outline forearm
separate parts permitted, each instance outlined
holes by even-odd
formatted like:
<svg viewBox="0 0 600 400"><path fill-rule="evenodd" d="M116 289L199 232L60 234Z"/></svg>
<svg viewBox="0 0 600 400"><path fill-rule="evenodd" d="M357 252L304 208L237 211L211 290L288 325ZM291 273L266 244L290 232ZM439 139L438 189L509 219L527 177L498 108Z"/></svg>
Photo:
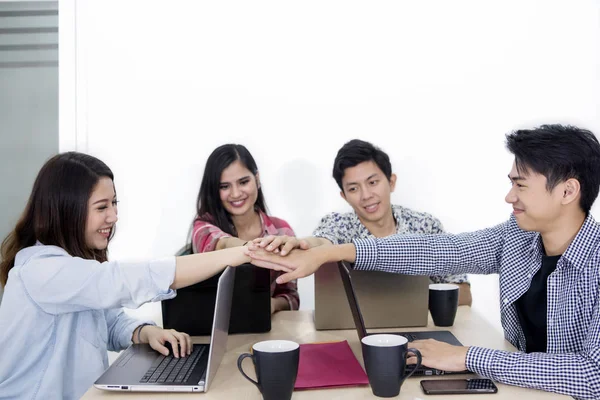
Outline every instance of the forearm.
<svg viewBox="0 0 600 400"><path fill-rule="evenodd" d="M147 327L149 325L143 324L142 324L135 328L133 332L132 337L132 343L136 344L143 343L148 343L147 337L144 334L142 337L142 333L144 332L143 328Z"/></svg>
<svg viewBox="0 0 600 400"><path fill-rule="evenodd" d="M347 244L337 245L321 246L310 251L314 251L318 258L320 265L330 262L346 261L354 264L356 257L356 249L353 243L349 243Z"/></svg>
<svg viewBox="0 0 600 400"><path fill-rule="evenodd" d="M487 274L498 273L502 253L507 230L507 224L501 224L495 227L473 232L453 235L445 234L432 234L422 235L416 234L394 235L383 238L365 239L354 240L357 254L355 268L359 270L375 270L394 273L431 276L444 276L469 273L480 274Z"/></svg>
<svg viewBox="0 0 600 400"><path fill-rule="evenodd" d="M518 386L532 388L569 395L581 399L600 399L600 375L599 360L594 358L593 354L582 354L568 353L562 354L509 352L475 347L470 347L467 353L466 365L468 370L503 383ZM594 353L597 357L597 348Z"/></svg>
<svg viewBox="0 0 600 400"><path fill-rule="evenodd" d="M237 247L229 249L191 255L176 257L176 263L175 276L173 282L170 287L176 289L188 286L207 279L220 272L228 266L237 266L244 263L250 262L250 258L244 254L245 247Z"/></svg>
<svg viewBox="0 0 600 400"><path fill-rule="evenodd" d="M110 351L120 351L128 347L132 342L137 344L137 331L144 323L149 324L155 324L151 321L141 321L130 316L121 309L111 309L109 310L105 310L105 316L107 324L108 336L107 349Z"/></svg>
<svg viewBox="0 0 600 400"><path fill-rule="evenodd" d="M272 313L280 311L289 310L290 310L290 305L288 301L285 297L281 296L277 296L279 297L273 297L272 300Z"/></svg>
<svg viewBox="0 0 600 400"><path fill-rule="evenodd" d="M305 240L309 245L310 248L316 247L324 245L333 245L330 241L326 239L321 237L310 236L308 237L303 238L300 240Z"/></svg>
<svg viewBox="0 0 600 400"><path fill-rule="evenodd" d="M243 246L247 241L241 239L236 237L223 237L219 239L216 247L215 250L219 250L226 249Z"/></svg>

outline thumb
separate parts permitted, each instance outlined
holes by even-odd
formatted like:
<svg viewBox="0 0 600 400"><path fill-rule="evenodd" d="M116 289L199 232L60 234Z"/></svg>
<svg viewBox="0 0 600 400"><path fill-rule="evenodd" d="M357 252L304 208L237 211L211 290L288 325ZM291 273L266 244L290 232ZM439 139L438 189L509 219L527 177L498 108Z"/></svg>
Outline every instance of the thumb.
<svg viewBox="0 0 600 400"><path fill-rule="evenodd" d="M298 269L294 271L290 272L280 275L275 281L279 284L283 284L299 278L301 275Z"/></svg>
<svg viewBox="0 0 600 400"><path fill-rule="evenodd" d="M303 250L307 250L309 249L309 245L307 241L303 240L301 240L300 243L300 248Z"/></svg>

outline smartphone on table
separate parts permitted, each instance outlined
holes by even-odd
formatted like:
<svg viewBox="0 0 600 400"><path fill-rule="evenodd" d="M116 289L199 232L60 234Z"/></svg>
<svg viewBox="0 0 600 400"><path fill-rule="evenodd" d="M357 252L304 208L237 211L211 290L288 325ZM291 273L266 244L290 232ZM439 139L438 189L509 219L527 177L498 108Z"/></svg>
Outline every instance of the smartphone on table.
<svg viewBox="0 0 600 400"><path fill-rule="evenodd" d="M498 389L492 380L488 379L477 378L475 379L441 379L421 380L420 383L424 393L429 395L440 394L474 394L497 393Z"/></svg>

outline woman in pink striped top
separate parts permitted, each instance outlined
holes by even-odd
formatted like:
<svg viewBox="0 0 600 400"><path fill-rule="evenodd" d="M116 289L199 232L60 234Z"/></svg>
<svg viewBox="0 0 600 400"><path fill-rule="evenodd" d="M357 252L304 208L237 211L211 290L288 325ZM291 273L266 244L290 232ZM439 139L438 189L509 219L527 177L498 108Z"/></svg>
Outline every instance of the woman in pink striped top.
<svg viewBox="0 0 600 400"><path fill-rule="evenodd" d="M194 254L240 246L256 238L271 235L279 235L296 236L286 221L268 215L256 163L249 151L244 146L237 144L226 144L215 149L208 158L205 168L197 202L197 213L192 232L192 246ZM279 285L274 281L281 272L271 271L271 313L283 310L298 310L299 300L296 281Z"/></svg>

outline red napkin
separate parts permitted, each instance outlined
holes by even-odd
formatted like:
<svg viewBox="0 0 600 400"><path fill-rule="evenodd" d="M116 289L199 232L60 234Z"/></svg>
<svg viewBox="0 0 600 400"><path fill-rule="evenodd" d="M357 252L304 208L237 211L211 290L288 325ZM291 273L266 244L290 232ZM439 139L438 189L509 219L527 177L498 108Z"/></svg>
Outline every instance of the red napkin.
<svg viewBox="0 0 600 400"><path fill-rule="evenodd" d="M301 389L366 385L368 384L368 378L349 346L347 341L327 343L303 344L300 345L300 356L298 373L295 385L296 390Z"/></svg>

